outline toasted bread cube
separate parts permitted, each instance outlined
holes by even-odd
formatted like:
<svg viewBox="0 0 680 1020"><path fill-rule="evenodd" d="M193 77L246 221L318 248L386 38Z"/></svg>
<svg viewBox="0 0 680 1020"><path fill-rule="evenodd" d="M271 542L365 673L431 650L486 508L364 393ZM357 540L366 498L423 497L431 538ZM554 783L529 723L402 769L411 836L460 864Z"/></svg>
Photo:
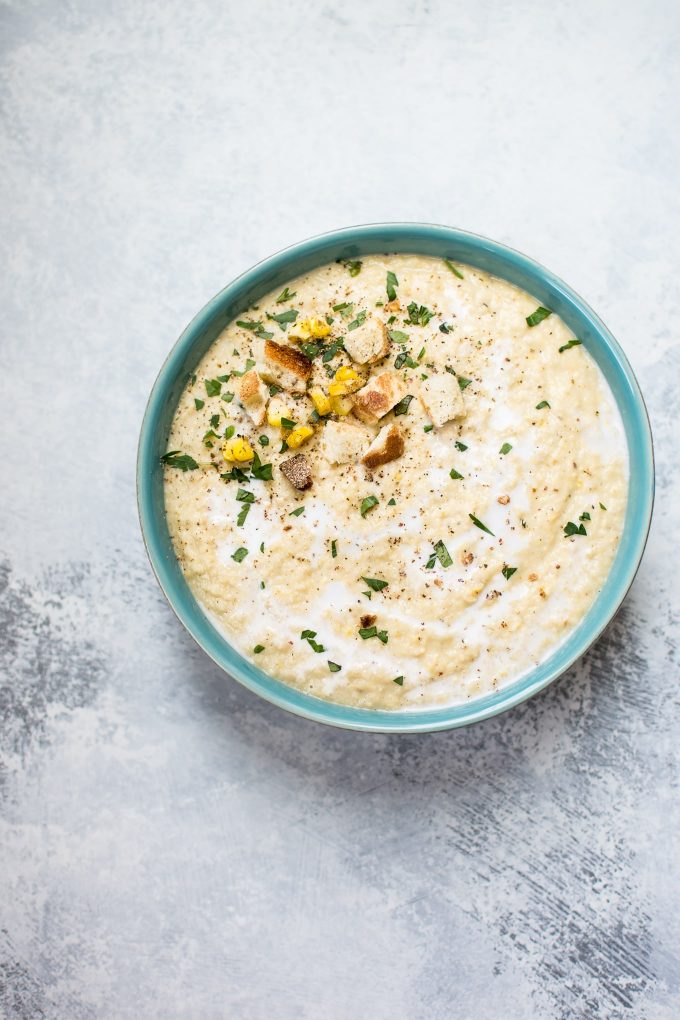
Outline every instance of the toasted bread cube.
<svg viewBox="0 0 680 1020"><path fill-rule="evenodd" d="M252 420L256 427L261 426L265 419L267 402L269 398L269 389L254 368L242 375L237 387L237 398Z"/></svg>
<svg viewBox="0 0 680 1020"><path fill-rule="evenodd" d="M402 456L405 446L403 432L393 423L383 427L370 445L362 458L364 465L370 469L383 465Z"/></svg>
<svg viewBox="0 0 680 1020"><path fill-rule="evenodd" d="M332 464L343 464L357 461L371 437L369 432L360 426L344 422L329 420L325 426L322 447L322 452L325 458Z"/></svg>
<svg viewBox="0 0 680 1020"><path fill-rule="evenodd" d="M450 420L464 417L466 413L464 401L457 378L449 373L441 373L429 377L420 387L419 396L425 410L436 427L440 427Z"/></svg>
<svg viewBox="0 0 680 1020"><path fill-rule="evenodd" d="M313 481L310 466L304 454L298 454L280 463L280 467L283 474L294 488L301 490L305 490L311 487Z"/></svg>
<svg viewBox="0 0 680 1020"><path fill-rule="evenodd" d="M373 317L369 317L363 324L352 331L348 331L344 339L344 346L351 359L358 364L372 364L384 358L389 351L390 345L387 329L383 322Z"/></svg>
<svg viewBox="0 0 680 1020"><path fill-rule="evenodd" d="M261 362L257 366L259 373L266 381L275 383L288 392L304 392L306 388L306 383L312 373L312 363L302 352L292 347L280 344L271 340L265 340L262 352Z"/></svg>
<svg viewBox="0 0 680 1020"><path fill-rule="evenodd" d="M353 410L356 416L368 424L375 424L397 404L407 394L407 387L401 376L390 369L375 376L356 394L353 404Z"/></svg>

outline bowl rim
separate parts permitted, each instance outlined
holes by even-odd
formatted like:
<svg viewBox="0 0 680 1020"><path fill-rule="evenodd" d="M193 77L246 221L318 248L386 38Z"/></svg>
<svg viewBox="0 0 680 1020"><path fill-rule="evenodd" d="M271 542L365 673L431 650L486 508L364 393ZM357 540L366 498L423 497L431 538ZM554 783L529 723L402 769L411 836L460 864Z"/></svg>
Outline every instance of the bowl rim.
<svg viewBox="0 0 680 1020"><path fill-rule="evenodd" d="M364 732L400 733L435 732L470 725L506 712L538 694L570 669L596 642L620 608L637 574L645 549L651 525L655 493L655 471L653 441L648 411L638 381L621 346L596 312L561 279L537 261L510 246L473 232L440 224L415 221L363 223L320 233L293 243L256 262L224 286L192 318L169 351L158 372L147 401L139 434L136 468L137 509L143 541L153 573L174 614L199 646L225 673L268 702L295 715L327 725ZM279 680L250 663L212 624L222 656L209 647L180 604L180 600L164 580L161 562L151 542L153 527L150 451L159 403L172 380L172 370L181 353L191 349L227 299L263 274L265 269L323 243L340 245L371 239L385 230L395 234L434 231L451 242L484 249L493 256L509 259L528 274L544 282L580 312L609 349L632 394L645 453L646 477L642 517L635 536L635 544L614 601L585 639L544 677L530 681L540 664L496 692L499 700L484 706L485 695L463 703L405 711L357 708L315 697ZM596 604L596 598L576 627L587 621ZM196 602L204 621L211 621ZM464 717L455 713L465 707ZM232 661L220 661L228 655Z"/></svg>

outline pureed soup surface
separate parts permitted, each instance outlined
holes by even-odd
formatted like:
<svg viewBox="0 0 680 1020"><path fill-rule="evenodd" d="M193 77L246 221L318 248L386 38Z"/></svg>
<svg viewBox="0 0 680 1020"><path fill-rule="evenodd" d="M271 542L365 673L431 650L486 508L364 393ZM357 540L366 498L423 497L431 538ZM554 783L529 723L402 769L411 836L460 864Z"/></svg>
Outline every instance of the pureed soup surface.
<svg viewBox="0 0 680 1020"><path fill-rule="evenodd" d="M396 709L451 703L478 697L518 678L548 656L582 618L606 580L622 530L627 495L627 451L619 410L596 364L560 319L516 287L476 269L418 255L391 255L323 266L269 295L227 327L208 351L179 401L165 459L165 498L169 528L182 569L196 598L230 643L270 674L313 695L356 706Z"/></svg>

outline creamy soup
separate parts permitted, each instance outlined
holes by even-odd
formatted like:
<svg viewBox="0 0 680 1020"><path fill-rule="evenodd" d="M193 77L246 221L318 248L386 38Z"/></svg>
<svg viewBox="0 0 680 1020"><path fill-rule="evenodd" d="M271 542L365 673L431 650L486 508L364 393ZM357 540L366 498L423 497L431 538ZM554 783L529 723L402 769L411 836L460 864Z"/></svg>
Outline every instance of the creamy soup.
<svg viewBox="0 0 680 1020"><path fill-rule="evenodd" d="M350 705L394 710L448 704L479 697L519 678L553 652L586 613L607 578L621 534L626 504L628 463L622 424L611 392L593 359L557 315L511 284L472 267L417 255L388 255L323 266L270 293L224 329L189 380L177 407L164 460L167 521L179 562L196 600L232 645L272 676L315 696Z"/></svg>

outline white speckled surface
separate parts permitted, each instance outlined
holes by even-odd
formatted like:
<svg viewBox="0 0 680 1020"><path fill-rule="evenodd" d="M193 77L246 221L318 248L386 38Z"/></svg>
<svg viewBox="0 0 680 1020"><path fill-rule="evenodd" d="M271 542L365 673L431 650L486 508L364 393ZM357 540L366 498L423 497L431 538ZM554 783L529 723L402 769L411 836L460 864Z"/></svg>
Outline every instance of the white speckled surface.
<svg viewBox="0 0 680 1020"><path fill-rule="evenodd" d="M680 1013L680 895L672 873L678 859L678 462L680 257L677 187L680 17L675 2L443 2L246 3L19 0L1 6L2 368L0 375L4 481L0 489L0 1016L11 1018L235 1017L250 1020L589 1018L672 1019ZM178 626L148 569L135 517L134 464L138 426L156 370L184 323L223 283L259 258L300 237L348 223L390 219L434 220L489 234L538 258L573 285L601 313L632 359L650 406L658 457L658 505L645 561L622 612L584 662L534 702L472 730L398 739L331 731L279 713L221 675Z"/></svg>

